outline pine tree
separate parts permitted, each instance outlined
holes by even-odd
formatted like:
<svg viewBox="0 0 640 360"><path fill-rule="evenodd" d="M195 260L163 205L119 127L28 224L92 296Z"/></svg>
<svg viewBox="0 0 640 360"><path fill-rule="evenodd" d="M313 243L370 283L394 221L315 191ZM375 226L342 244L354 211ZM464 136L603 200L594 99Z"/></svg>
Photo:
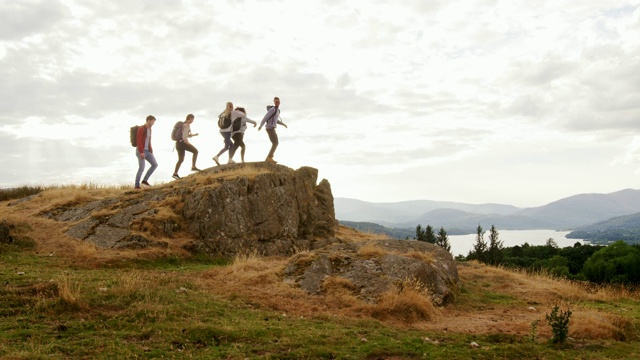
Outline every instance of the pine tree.
<svg viewBox="0 0 640 360"><path fill-rule="evenodd" d="M432 227L429 225L427 225L425 232L425 241L430 243L435 244L436 242L436 236L433 227Z"/></svg>
<svg viewBox="0 0 640 360"><path fill-rule="evenodd" d="M484 232L482 227L479 224L477 228L476 242L474 245L473 249L469 255L469 259L475 259L481 262L486 262L487 243L484 239Z"/></svg>
<svg viewBox="0 0 640 360"><path fill-rule="evenodd" d="M489 245L487 262L493 265L497 265L502 262L503 254L503 242L499 240L499 233L493 224L490 230L489 241Z"/></svg>
<svg viewBox="0 0 640 360"><path fill-rule="evenodd" d="M449 242L447 233L443 226L441 227L436 237L436 244L442 247L448 251L450 252L451 250L451 246Z"/></svg>
<svg viewBox="0 0 640 360"><path fill-rule="evenodd" d="M421 241L425 241L425 236L426 238L425 231L421 226L422 225L417 225L416 230L416 240Z"/></svg>

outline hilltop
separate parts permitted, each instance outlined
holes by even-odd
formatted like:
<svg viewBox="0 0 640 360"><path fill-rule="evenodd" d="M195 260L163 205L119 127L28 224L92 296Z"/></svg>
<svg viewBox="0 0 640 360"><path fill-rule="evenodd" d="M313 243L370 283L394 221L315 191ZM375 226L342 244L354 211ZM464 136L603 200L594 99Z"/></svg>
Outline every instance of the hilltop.
<svg viewBox="0 0 640 360"><path fill-rule="evenodd" d="M312 168L292 176L290 169L251 165L211 168L183 179L142 191L85 187L64 187L45 189L30 197L0 202L0 244L1 278L0 303L5 304L0 319L0 357L108 358L155 357L235 358L351 358L355 359L470 358L518 357L523 358L587 358L598 352L605 358L637 357L640 310L639 295L623 289L592 288L576 283L556 280L543 274L529 274L472 263L451 263L441 250L413 241L397 241L330 222L330 185L316 180ZM193 196L206 215L203 199L222 199L223 206L252 213L241 205L250 202L216 197L224 189L251 189L262 177L279 194L271 205L286 219L298 218L295 230L284 219L251 235L232 237L222 248L202 244L225 239L204 224L196 226L182 214L191 213L183 199ZM434 289L408 279L394 279L395 286L377 294L362 292L366 283L376 283L403 269L414 269L414 280L432 268L442 277L446 268L456 268L455 292L444 293L439 299ZM555 304L573 311L569 335L574 339L561 350L545 345L552 332L543 319ZM129 233L109 243L91 238L97 231L83 233L77 229L121 224L126 218L132 225ZM260 246L250 253L231 246L234 240L247 244L270 243L277 246ZM296 211L287 211L292 187L296 198L314 194L308 202L297 202ZM262 186L257 192L270 192Z"/></svg>

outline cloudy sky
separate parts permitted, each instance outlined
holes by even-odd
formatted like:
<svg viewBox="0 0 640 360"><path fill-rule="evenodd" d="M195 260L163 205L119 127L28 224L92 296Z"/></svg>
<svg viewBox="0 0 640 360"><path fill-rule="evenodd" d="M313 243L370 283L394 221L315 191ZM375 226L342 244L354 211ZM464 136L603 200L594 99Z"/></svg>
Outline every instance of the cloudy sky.
<svg viewBox="0 0 640 360"><path fill-rule="evenodd" d="M564 0L543 1L499 0L406 0L394 1L370 0L179 1L1 0L0 9L0 187L34 184L133 184L137 162L128 138L129 128L152 113L157 119L152 137L159 166L150 183L169 182L177 158L169 136L174 123L192 112L196 118L191 130L201 134L192 141L200 149L199 168L215 166L211 158L223 145L215 121L228 100L245 107L250 118L260 121L274 96L281 97L282 118L289 128L278 128L280 143L275 160L294 169L309 165L330 181L334 196L381 202L421 199L478 203L501 203L524 207L538 206L579 193L607 193L640 186L640 1ZM247 161L263 161L270 145L265 132L251 128L246 132ZM188 175L190 153L180 174Z"/></svg>

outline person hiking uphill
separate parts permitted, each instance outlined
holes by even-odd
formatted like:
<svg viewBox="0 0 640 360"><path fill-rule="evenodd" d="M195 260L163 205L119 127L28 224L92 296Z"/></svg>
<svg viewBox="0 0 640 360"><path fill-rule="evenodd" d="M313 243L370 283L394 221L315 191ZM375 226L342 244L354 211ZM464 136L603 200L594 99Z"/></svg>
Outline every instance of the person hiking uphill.
<svg viewBox="0 0 640 360"><path fill-rule="evenodd" d="M225 110L219 115L218 125L220 129L220 133L223 137L224 141L224 147L219 151L217 155L213 157L214 162L218 165L220 165L219 158L223 153L231 149L232 145L231 138L232 122L231 113L233 110L233 102L227 102Z"/></svg>
<svg viewBox="0 0 640 360"><path fill-rule="evenodd" d="M280 100L278 97L274 97L274 107L269 108L267 112L262 120L258 129L259 131L266 124L265 128L272 144L271 148L269 152L265 161L273 163L277 162L273 159L275 151L279 143L278 141L278 137L276 132L276 128L278 124L288 128L286 124L279 119L280 111L279 107L280 105Z"/></svg>
<svg viewBox="0 0 640 360"><path fill-rule="evenodd" d="M137 141L136 152L136 156L138 160L138 165L139 165L135 180L135 189L140 189L140 185L151 186L148 182L148 180L158 166L158 164L153 154L153 150L151 142L152 132L151 128L155 124L156 118L150 114L146 119L145 125L138 127L136 135ZM145 160L149 162L151 165L144 177L142 181L140 181L145 168Z"/></svg>
<svg viewBox="0 0 640 360"><path fill-rule="evenodd" d="M240 146L241 150L241 162L244 163L245 145L243 141L244 133L247 128L247 123L251 123L255 128L257 125L257 123L246 116L246 110L241 107L236 107L236 109L231 113L233 121L232 132L233 148L230 150L229 163L235 163L232 159L235 153Z"/></svg>
<svg viewBox="0 0 640 360"><path fill-rule="evenodd" d="M178 153L178 161L176 164L174 172L172 176L176 180L180 179L178 172L184 160L185 152L188 151L192 153L192 164L191 171L201 171L196 167L196 163L198 155L198 150L194 145L190 143L189 139L193 136L197 136L199 134L192 134L190 127L196 117L192 114L188 114L185 120L182 124L180 138L176 142L175 147Z"/></svg>

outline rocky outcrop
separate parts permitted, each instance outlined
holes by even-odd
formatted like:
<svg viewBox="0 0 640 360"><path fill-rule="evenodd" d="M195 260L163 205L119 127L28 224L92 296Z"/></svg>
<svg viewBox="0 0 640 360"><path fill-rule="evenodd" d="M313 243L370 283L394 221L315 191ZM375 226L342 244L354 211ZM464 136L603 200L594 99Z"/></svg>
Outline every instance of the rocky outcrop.
<svg viewBox="0 0 640 360"><path fill-rule="evenodd" d="M285 280L313 294L322 294L324 290L323 286L326 280L332 277L339 277L345 279L350 283L349 287L355 296L370 303L375 303L381 294L400 290L406 280L418 282L428 291L435 305L444 305L454 300L458 290L459 278L455 261L450 253L439 246L425 242L405 240L385 240L360 243L342 243L332 245L312 253L302 253L292 257L285 271Z"/></svg>
<svg viewBox="0 0 640 360"><path fill-rule="evenodd" d="M40 215L69 224L67 235L92 243L99 249L140 249L150 247L169 247L174 240L189 251L217 255L231 256L241 253L256 253L262 255L292 256L283 274L283 281L313 294L322 294L327 291L327 280L340 279L333 283L347 284L348 291L365 301L375 303L383 293L398 291L410 281L424 287L436 305L446 304L455 297L459 280L456 265L450 253L438 246L424 242L395 240L359 242L349 239L336 237L337 226L330 183L324 179L318 183L316 168L304 167L296 170L280 165L264 163L250 163L218 166L151 189L125 192L116 197L78 204L74 203L51 209ZM0 225L0 242L10 238L8 231Z"/></svg>
<svg viewBox="0 0 640 360"><path fill-rule="evenodd" d="M317 184L318 170L308 167L294 170L282 165L263 163L225 165L208 169L163 186L143 191L130 191L119 197L90 202L82 205L64 206L44 212L43 216L72 224L67 232L70 236L90 242L103 249L137 248L151 246L167 247L167 241L151 239L135 231L141 228L153 228L157 236L170 239L180 230L187 231L193 239L188 249L212 254L232 255L242 252L257 252L264 255L291 255L297 251L319 248L331 242L336 224L330 183L324 179ZM162 218L159 210L168 206L162 202L168 198L177 198L176 206L166 210ZM174 214L167 218L166 213Z"/></svg>
<svg viewBox="0 0 640 360"><path fill-rule="evenodd" d="M202 246L210 251L218 253L236 253L242 249L253 249L262 254L272 254L289 255L299 250L316 248L319 244L324 244L326 239L333 236L336 223L331 190L329 182L324 179L316 186L318 170L306 166L294 171L283 166L267 164L272 171L252 176L241 176L232 181L226 181L215 187L201 187L185 197L183 215L188 225L190 233L203 240Z"/></svg>

